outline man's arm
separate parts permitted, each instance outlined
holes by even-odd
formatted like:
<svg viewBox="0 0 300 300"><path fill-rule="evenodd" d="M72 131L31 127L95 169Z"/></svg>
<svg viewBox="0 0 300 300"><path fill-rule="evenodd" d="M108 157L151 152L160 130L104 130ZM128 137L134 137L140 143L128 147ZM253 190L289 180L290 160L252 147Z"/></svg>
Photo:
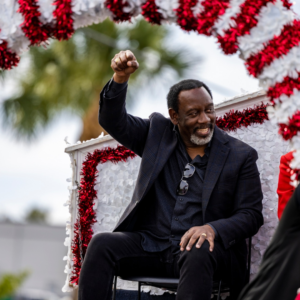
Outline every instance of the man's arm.
<svg viewBox="0 0 300 300"><path fill-rule="evenodd" d="M235 191L233 212L232 216L226 219L221 219L210 223L217 231L226 249L238 242L256 234L259 229L263 224L262 205L263 194L262 194L260 178L256 163L258 157L256 151L252 148L241 170Z"/></svg>
<svg viewBox="0 0 300 300"><path fill-rule="evenodd" d="M116 83L112 78L107 86L104 91L104 95L102 96L107 99L116 97L120 93L128 87L128 83L127 82L123 83Z"/></svg>
<svg viewBox="0 0 300 300"><path fill-rule="evenodd" d="M128 81L131 74L138 68L138 64L132 52L127 50L119 53L112 59L111 66L114 71L113 79L107 83L100 94L99 123L108 133L124 146L130 149L140 156L142 156L145 145L150 124L149 120L136 117L127 114L125 101L126 99L127 86L126 82Z"/></svg>

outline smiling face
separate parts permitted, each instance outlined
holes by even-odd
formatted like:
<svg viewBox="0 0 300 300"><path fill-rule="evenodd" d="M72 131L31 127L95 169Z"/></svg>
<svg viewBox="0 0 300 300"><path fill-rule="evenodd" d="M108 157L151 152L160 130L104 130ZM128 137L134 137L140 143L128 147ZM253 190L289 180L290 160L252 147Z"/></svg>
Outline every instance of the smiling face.
<svg viewBox="0 0 300 300"><path fill-rule="evenodd" d="M185 144L190 147L197 146L202 146L208 144L212 137L216 119L213 102L208 92L203 87L190 90L180 91L178 98L178 113L171 109L168 110L173 124L177 125L181 136Z"/></svg>

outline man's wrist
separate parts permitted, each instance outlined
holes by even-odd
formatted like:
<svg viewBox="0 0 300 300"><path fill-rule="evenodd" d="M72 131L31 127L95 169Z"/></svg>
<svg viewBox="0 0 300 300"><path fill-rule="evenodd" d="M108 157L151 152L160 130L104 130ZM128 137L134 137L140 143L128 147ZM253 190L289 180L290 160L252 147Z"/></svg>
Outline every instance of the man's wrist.
<svg viewBox="0 0 300 300"><path fill-rule="evenodd" d="M210 226L210 228L212 228L215 234L215 239L218 238L218 233L214 226L212 224L208 223L204 224Z"/></svg>
<svg viewBox="0 0 300 300"><path fill-rule="evenodd" d="M106 86L104 90L104 98L108 99L110 98L114 98L117 96L127 88L128 84L127 82L122 83L118 83L113 80L113 77Z"/></svg>
<svg viewBox="0 0 300 300"><path fill-rule="evenodd" d="M130 75L122 76L120 76L115 73L114 73L113 77L113 81L117 83L121 83L120 84L127 82L129 79Z"/></svg>

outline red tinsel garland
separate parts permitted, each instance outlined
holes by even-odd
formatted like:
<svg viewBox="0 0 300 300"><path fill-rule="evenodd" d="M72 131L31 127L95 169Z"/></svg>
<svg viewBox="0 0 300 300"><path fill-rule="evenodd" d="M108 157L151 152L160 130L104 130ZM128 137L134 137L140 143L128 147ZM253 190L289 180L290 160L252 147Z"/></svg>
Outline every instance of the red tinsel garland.
<svg viewBox="0 0 300 300"><path fill-rule="evenodd" d="M283 138L285 140L289 140L295 136L300 130L300 112L299 110L290 118L289 119L289 123L287 124L279 124L279 133Z"/></svg>
<svg viewBox="0 0 300 300"><path fill-rule="evenodd" d="M13 67L18 65L20 59L19 58L16 53L14 53L7 49L7 43L6 41L2 41L2 43L0 39L0 68L3 69L10 69Z"/></svg>
<svg viewBox="0 0 300 300"><path fill-rule="evenodd" d="M283 4L283 6L287 8L288 9L290 9L293 4L288 0L282 0Z"/></svg>
<svg viewBox="0 0 300 300"><path fill-rule="evenodd" d="M231 27L230 29L226 30L224 36L218 36L218 40L225 54L232 54L236 53L238 49L237 40L238 36L243 36L249 33L251 28L256 27L258 20L256 19L262 7L267 5L267 3L271 2L275 2L275 0L247 0L240 6L241 10L239 14L233 19L234 24L236 24L235 27Z"/></svg>
<svg viewBox="0 0 300 300"><path fill-rule="evenodd" d="M32 45L39 44L46 41L50 37L51 33L51 27L48 25L43 25L38 18L42 15L39 11L39 6L37 0L18 0L20 6L18 11L22 14L24 18L24 22L22 23L21 27L26 36L30 41Z"/></svg>
<svg viewBox="0 0 300 300"><path fill-rule="evenodd" d="M260 74L264 67L270 65L275 59L280 57L288 53L290 49L299 44L300 40L300 20L294 20L292 24L285 25L282 30L279 36L276 36L270 41L266 44L264 49L258 53L249 57L245 64L250 74L256 77Z"/></svg>
<svg viewBox="0 0 300 300"><path fill-rule="evenodd" d="M197 30L197 28L198 24L193 12L192 9L198 2L198 0L179 0L179 6L176 10L177 20L178 25L184 30L189 31L193 30Z"/></svg>
<svg viewBox="0 0 300 300"><path fill-rule="evenodd" d="M153 24L161 25L161 20L163 20L163 17L161 13L159 12L158 11L157 4L156 6L155 0L147 0L145 4L142 7L142 13L141 13L147 21Z"/></svg>
<svg viewBox="0 0 300 300"><path fill-rule="evenodd" d="M73 34L74 32L73 24L72 11L72 0L57 0L52 4L56 6L56 8L53 12L53 16L56 21L55 27L54 27L53 31L53 35L59 40L66 40L70 38Z"/></svg>
<svg viewBox="0 0 300 300"><path fill-rule="evenodd" d="M56 21L54 27L48 24L44 25L40 22L39 18L41 14L39 10L38 0L18 0L20 6L18 11L23 15L24 21L21 26L24 33L31 43L31 45L38 44L45 42L48 38L53 36L60 40L64 39L65 40L70 38L74 32L72 14L72 7L71 0L57 0L52 4L56 6L56 8L53 13L53 16ZM7 41L0 41L0 69L7 70L18 65L20 59L17 54L7 49Z"/></svg>
<svg viewBox="0 0 300 300"><path fill-rule="evenodd" d="M74 238L72 242L73 264L73 268L71 280L72 283L78 284L79 276L82 262L81 259L81 255L84 257L88 245L93 235L92 225L96 222L94 208L93 209L94 201L98 195L94 187L97 174L97 165L100 163L104 163L108 161L115 163L122 161L126 161L128 158L132 158L136 156L133 152L127 149L123 146L119 146L115 149L107 148L103 150L95 150L92 154L88 153L82 167L81 174L82 178L80 182L78 213L79 219L77 219L74 229Z"/></svg>
<svg viewBox="0 0 300 300"><path fill-rule="evenodd" d="M229 5L230 0L206 0L201 3L203 7L203 11L197 16L197 20L198 24L197 29L198 33L203 34L210 36L212 32L211 30L218 17L224 14L226 9L228 8L230 4Z"/></svg>
<svg viewBox="0 0 300 300"><path fill-rule="evenodd" d="M50 37L54 37L60 40L69 39L74 32L72 14L72 0L54 0L55 9L53 13L54 20L53 24L42 24L39 19L40 16L38 0L18 0L20 7L19 12L24 16L24 21L22 28L32 45L44 42ZM213 26L220 15L224 14L225 10L230 6L230 0L179 0L179 7L175 9L177 17L177 22L180 27L187 31L194 30L206 35L212 35ZM241 6L241 13L232 19L232 23L237 24L226 31L225 35L217 37L225 53L228 54L235 53L238 47L237 42L238 37L248 33L251 28L257 24L256 18L262 6L276 0L246 0ZM124 0L106 0L105 3L108 9L113 12L115 22L124 21L128 21L132 17L131 13L124 12L124 8L128 5L128 1ZM158 10L155 0L147 0L141 7L143 16L151 23L160 25L164 18ZM7 45L5 44L0 50L1 61L0 68L9 70L12 66L16 66L19 59L11 51L6 51ZM193 8L200 3L203 8L202 12L198 16L194 16ZM285 8L290 9L291 3L287 0L281 0Z"/></svg>
<svg viewBox="0 0 300 300"><path fill-rule="evenodd" d="M243 111L236 111L232 110L224 115L222 118L217 118L216 123L218 127L226 131L234 131L239 128L243 127L247 127L251 125L252 124L260 124L264 123L265 120L268 120L268 115L266 109L267 105L266 105L262 103L260 106L256 106L253 108L244 109Z"/></svg>
<svg viewBox="0 0 300 300"><path fill-rule="evenodd" d="M298 75L297 78L292 78L288 76L285 77L282 82L277 82L274 86L269 88L267 94L268 98L269 96L270 101L274 106L275 102L275 99L278 99L281 95L286 94L284 95L290 96L294 93L293 89L300 90L300 74L298 71Z"/></svg>
<svg viewBox="0 0 300 300"><path fill-rule="evenodd" d="M123 8L129 5L127 1L119 0L106 0L105 3L106 7L112 12L114 16L113 18L115 22L127 21L131 19L132 15L123 11Z"/></svg>

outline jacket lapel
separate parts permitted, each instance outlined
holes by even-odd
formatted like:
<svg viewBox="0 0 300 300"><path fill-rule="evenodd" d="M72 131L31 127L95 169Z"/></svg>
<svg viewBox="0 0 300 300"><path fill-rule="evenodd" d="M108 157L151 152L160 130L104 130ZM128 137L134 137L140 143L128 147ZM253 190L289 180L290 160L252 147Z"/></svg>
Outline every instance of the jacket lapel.
<svg viewBox="0 0 300 300"><path fill-rule="evenodd" d="M212 192L218 179L221 172L225 163L230 150L225 144L229 141L225 133L223 133L216 125L210 153L207 167L204 181L203 186L202 203L203 219L205 223L205 214L208 203Z"/></svg>
<svg viewBox="0 0 300 300"><path fill-rule="evenodd" d="M147 192L148 192L154 181L157 177L173 152L176 146L177 142L177 138L175 134L168 124L165 129L161 141L157 146L157 150L152 148L153 154L156 158L154 164L153 161L148 161L143 165L141 169L144 173L149 174L147 177L143 176L144 182L140 185L144 188L139 192L139 199L140 201Z"/></svg>

